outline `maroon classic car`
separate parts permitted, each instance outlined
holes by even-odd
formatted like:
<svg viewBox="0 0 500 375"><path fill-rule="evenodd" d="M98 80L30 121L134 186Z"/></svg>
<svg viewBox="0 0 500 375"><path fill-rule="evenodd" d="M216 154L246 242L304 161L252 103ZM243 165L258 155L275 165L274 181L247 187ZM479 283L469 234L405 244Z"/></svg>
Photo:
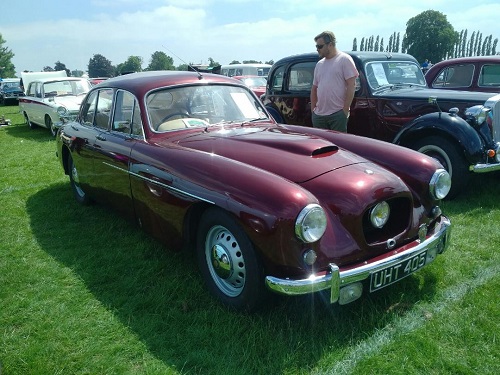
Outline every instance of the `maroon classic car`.
<svg viewBox="0 0 500 375"><path fill-rule="evenodd" d="M442 213L439 205L450 189L450 176L434 159L409 149L361 137L325 130L277 124L266 111L258 97L243 83L221 75L167 71L135 73L106 80L91 90L83 102L77 120L61 127L57 137L57 154L78 202L85 205L93 201L105 202L165 243L170 250L182 250L198 264L208 290L224 305L238 310L253 310L259 307L272 291L288 295L296 295L328 290L331 302L345 304L360 298L363 288L372 293L398 281L431 262L446 249L449 242L450 222Z"/></svg>
<svg viewBox="0 0 500 375"><path fill-rule="evenodd" d="M350 133L390 142L420 151L438 160L450 174L452 179L452 189L448 197L454 197L465 188L472 173L483 173L500 170L500 96L490 93L429 89L416 59L411 55L399 53L369 52L348 51L360 73L347 127ZM269 73L266 93L263 102L268 110L278 122L312 127L310 97L314 68L319 58L318 53L307 53L286 57L274 63Z"/></svg>
<svg viewBox="0 0 500 375"><path fill-rule="evenodd" d="M425 75L426 82L430 88L472 91L477 91L495 93L500 93L500 56L479 56L455 58L442 61L432 66Z"/></svg>

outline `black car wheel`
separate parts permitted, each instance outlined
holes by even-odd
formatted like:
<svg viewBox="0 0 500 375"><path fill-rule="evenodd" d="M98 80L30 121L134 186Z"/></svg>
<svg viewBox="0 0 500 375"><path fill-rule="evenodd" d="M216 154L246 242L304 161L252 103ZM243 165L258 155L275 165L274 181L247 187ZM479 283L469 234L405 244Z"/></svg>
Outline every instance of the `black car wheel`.
<svg viewBox="0 0 500 375"><path fill-rule="evenodd" d="M50 130L52 135L55 137L57 134L57 128L55 127L53 122L50 116L48 115L46 115L45 118L45 126Z"/></svg>
<svg viewBox="0 0 500 375"><path fill-rule="evenodd" d="M467 162L464 156L458 151L457 147L444 138L436 136L432 136L421 139L414 144L414 149L439 161L451 176L452 184L451 189L447 197L449 199L453 198L464 189L468 182L470 175Z"/></svg>
<svg viewBox="0 0 500 375"><path fill-rule="evenodd" d="M262 268L251 242L245 233L229 214L217 208L207 210L201 219L197 239L197 257L202 276L210 292L225 305L236 310L249 311L255 310L261 305L268 293L265 288Z"/></svg>
<svg viewBox="0 0 500 375"><path fill-rule="evenodd" d="M38 127L35 124L30 121L29 117L26 112L24 112L24 116L26 125L27 125L31 128L29 129L35 129Z"/></svg>
<svg viewBox="0 0 500 375"><path fill-rule="evenodd" d="M71 156L69 156L68 162L70 182L73 193L77 202L83 205L87 205L91 203L90 199L83 189L81 188L79 180L79 176L78 171L75 165Z"/></svg>

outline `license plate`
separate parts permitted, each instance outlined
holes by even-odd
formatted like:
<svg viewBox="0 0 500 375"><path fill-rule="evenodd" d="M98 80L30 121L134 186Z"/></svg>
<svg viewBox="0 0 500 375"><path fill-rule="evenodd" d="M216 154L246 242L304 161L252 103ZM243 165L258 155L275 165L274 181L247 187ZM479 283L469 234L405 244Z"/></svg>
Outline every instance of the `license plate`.
<svg viewBox="0 0 500 375"><path fill-rule="evenodd" d="M397 264L396 264L375 272L370 275L370 292L373 292L383 288L396 282L411 274L424 266L426 262L426 256L427 250Z"/></svg>

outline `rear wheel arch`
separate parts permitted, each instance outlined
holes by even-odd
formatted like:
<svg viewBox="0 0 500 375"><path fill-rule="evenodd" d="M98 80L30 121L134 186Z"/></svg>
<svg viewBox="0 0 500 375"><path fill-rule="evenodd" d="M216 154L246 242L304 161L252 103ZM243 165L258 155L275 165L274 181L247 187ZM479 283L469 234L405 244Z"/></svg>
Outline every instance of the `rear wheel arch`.
<svg viewBox="0 0 500 375"><path fill-rule="evenodd" d="M23 111L23 115L25 120L26 126L27 124L30 128L31 129L36 129L38 126L31 121L26 111Z"/></svg>

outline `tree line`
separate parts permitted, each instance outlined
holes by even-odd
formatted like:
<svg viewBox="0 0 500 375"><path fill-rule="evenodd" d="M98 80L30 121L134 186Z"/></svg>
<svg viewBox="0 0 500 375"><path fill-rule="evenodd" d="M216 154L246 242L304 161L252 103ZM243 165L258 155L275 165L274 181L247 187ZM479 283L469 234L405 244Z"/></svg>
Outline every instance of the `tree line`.
<svg viewBox="0 0 500 375"><path fill-rule="evenodd" d="M400 52L412 55L419 61L429 60L435 62L450 58L477 55L493 55L500 54L497 50L498 38L493 39L491 34L484 37L479 31L473 31L469 38L467 29L457 33L442 12L427 10L409 20L406 25L406 30L402 38L399 32L390 35L387 44L384 43L384 38L379 36L362 37L358 48L357 38L353 39L352 51L367 51ZM131 72L157 70L188 70L190 66L200 67L196 64L182 64L176 67L173 58L161 51L157 51L152 54L148 66L142 70L143 58L139 56L129 56L126 61L115 66L107 58L100 54L95 54L89 59L88 72L89 77L111 77ZM0 33L0 77L16 77L15 68L11 61L15 54L10 49L4 46L6 42ZM60 70L65 70L69 76L82 76L85 72L78 70L69 70L64 63L57 61L54 67L44 66L43 71ZM208 67L216 67L221 65L210 57ZM261 63L261 61L249 60L242 63ZM231 64L240 64L235 59ZM273 65L272 60L264 63Z"/></svg>
<svg viewBox="0 0 500 375"><path fill-rule="evenodd" d="M469 38L467 29L456 32L443 13L437 11L429 10L421 13L408 21L406 30L402 38L399 32L390 35L387 45L384 45L384 40L380 35L361 38L359 51L403 52L412 55L419 61L429 60L435 62L451 58L471 56L483 56L500 54L497 50L498 38L493 39L491 34L484 37L482 33L474 31ZM353 39L352 51L358 51L357 38Z"/></svg>

